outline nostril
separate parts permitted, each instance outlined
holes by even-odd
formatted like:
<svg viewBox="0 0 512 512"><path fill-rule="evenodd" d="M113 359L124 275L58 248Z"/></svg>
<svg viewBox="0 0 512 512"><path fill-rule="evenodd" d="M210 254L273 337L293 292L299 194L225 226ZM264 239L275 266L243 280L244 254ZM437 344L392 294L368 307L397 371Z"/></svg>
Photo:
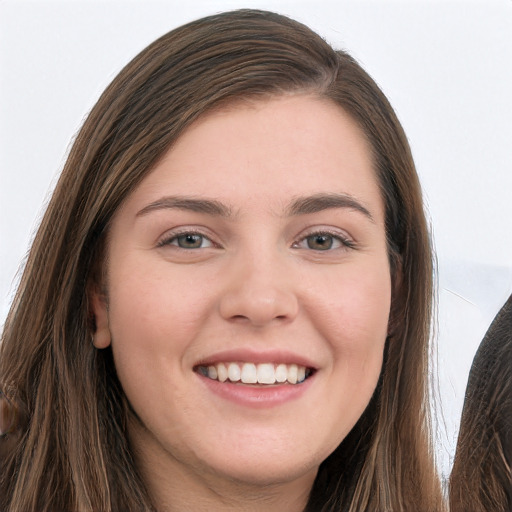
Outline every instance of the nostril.
<svg viewBox="0 0 512 512"><path fill-rule="evenodd" d="M295 317L298 309L297 298L292 292L270 288L271 289L252 290L250 293L247 289L237 290L233 290L225 294L221 299L219 306L219 312L224 319L234 322L249 322L257 325L261 325L274 322L276 320L282 321L291 320Z"/></svg>
<svg viewBox="0 0 512 512"><path fill-rule="evenodd" d="M231 318L231 320L238 321L248 321L248 318L246 316L242 315L233 315Z"/></svg>

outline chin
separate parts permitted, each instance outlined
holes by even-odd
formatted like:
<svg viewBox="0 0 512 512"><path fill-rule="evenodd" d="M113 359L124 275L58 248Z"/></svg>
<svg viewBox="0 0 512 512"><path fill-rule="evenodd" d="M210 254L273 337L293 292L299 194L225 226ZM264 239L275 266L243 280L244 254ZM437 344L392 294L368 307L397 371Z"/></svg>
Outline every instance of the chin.
<svg viewBox="0 0 512 512"><path fill-rule="evenodd" d="M317 473L319 464L308 463L299 461L296 459L291 462L279 460L277 461L266 460L262 457L256 460L253 460L250 464L246 463L245 458L243 463L225 460L221 466L213 467L216 474L239 484L252 487L271 487L275 485L281 485L303 480L308 480L312 484Z"/></svg>
<svg viewBox="0 0 512 512"><path fill-rule="evenodd" d="M291 482L304 478L313 481L321 463L329 454L312 451L310 446L302 440L295 442L281 440L271 443L249 443L239 439L235 440L229 445L222 443L216 444L213 451L203 453L198 464L209 467L212 473L242 484L254 486L269 486Z"/></svg>

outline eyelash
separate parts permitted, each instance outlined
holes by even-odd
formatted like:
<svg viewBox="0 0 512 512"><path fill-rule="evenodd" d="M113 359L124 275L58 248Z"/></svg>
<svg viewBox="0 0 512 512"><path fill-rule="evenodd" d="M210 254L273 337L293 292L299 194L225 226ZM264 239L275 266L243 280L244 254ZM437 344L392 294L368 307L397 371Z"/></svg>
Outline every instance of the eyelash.
<svg viewBox="0 0 512 512"><path fill-rule="evenodd" d="M175 245L173 242L178 240L180 237L193 236L201 237L202 240L206 240L210 243L212 247L220 247L216 244L207 236L203 233L197 230L192 230L188 229L180 232L175 232L164 238L158 242L157 247L162 247L170 245L174 245L177 249L186 250L193 250L197 248L187 248L181 247L176 243ZM203 246L198 248L204 248Z"/></svg>
<svg viewBox="0 0 512 512"><path fill-rule="evenodd" d="M311 232L306 235L293 244L293 248L302 248L298 245L308 240L308 239L316 237L330 237L339 243L341 247L322 249L314 249L310 247L307 248L316 252L327 252L332 251L338 249L356 249L357 247L356 243L348 237L343 235L338 232L335 232L327 230L320 230L318 231Z"/></svg>
<svg viewBox="0 0 512 512"><path fill-rule="evenodd" d="M311 250L317 252L330 252L339 249L356 249L357 245L354 241L347 237L340 234L340 233L327 230L312 231L292 244L292 248L300 249L302 248ZM162 247L172 245L178 249L187 251L212 247L221 247L213 242L210 237L209 237L199 230L192 230L188 229L180 232L175 232L164 238L158 242L157 246ZM301 244L314 237L327 237L332 238L335 243L336 241L341 245L338 247L334 247L330 246L326 249L316 249L309 247L301 247ZM196 236L201 238L201 246L204 241L208 241L210 245L206 247L180 247L177 242L180 237L187 237L189 236Z"/></svg>

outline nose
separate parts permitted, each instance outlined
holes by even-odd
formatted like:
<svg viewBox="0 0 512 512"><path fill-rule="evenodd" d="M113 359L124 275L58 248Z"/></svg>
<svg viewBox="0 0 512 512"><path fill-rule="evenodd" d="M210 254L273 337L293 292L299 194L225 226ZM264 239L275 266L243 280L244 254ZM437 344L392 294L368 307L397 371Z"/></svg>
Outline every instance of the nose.
<svg viewBox="0 0 512 512"><path fill-rule="evenodd" d="M235 265L228 271L231 275L220 301L220 313L223 318L231 322L244 323L257 327L261 327L276 322L284 323L293 321L297 316L299 304L292 275L285 265L266 259L267 261L251 259Z"/></svg>

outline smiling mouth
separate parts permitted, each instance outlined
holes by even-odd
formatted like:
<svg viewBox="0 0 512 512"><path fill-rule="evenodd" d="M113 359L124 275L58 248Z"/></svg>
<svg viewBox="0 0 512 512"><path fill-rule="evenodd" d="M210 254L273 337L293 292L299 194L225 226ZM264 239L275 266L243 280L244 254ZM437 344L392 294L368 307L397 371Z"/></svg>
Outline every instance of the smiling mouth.
<svg viewBox="0 0 512 512"><path fill-rule="evenodd" d="M195 367L194 370L207 378L221 382L226 382L248 384L270 385L281 384L290 384L295 385L303 382L312 375L313 369L303 366L295 364L284 364L264 363L258 364L250 363L228 362L222 362L212 365Z"/></svg>

